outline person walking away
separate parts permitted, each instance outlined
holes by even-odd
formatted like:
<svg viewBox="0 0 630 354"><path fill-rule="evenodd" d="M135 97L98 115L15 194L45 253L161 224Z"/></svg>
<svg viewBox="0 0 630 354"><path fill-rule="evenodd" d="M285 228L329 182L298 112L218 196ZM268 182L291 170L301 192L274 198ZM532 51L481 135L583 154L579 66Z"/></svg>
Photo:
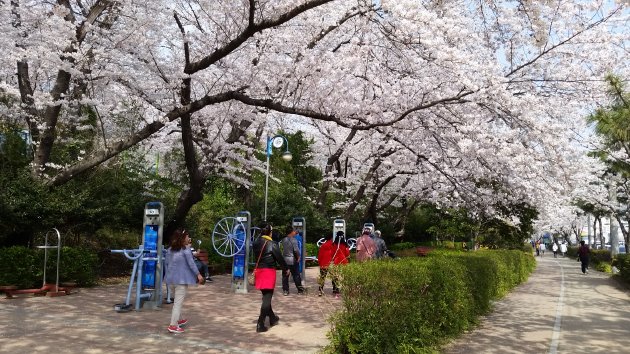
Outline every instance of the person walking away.
<svg viewBox="0 0 630 354"><path fill-rule="evenodd" d="M376 245L370 236L371 233L369 228L365 228L362 234L356 241L356 250L357 248L356 257L357 262L363 262L368 260L374 258L375 254L377 250Z"/></svg>
<svg viewBox="0 0 630 354"><path fill-rule="evenodd" d="M318 296L323 296L323 289L325 282L325 280L329 270L329 267L334 264L333 262L333 258L335 250L333 246L332 234L328 234L324 237L325 241L321 246L318 251L318 257L317 255L320 271L318 282L319 287L318 292ZM340 231L336 233L339 234ZM333 289L335 286L333 284Z"/></svg>
<svg viewBox="0 0 630 354"><path fill-rule="evenodd" d="M166 269L165 282L168 286L174 286L174 304L172 308L170 323L166 330L172 333L183 333L185 329L181 328L188 323L188 319L181 319L181 312L183 304L187 291L189 285L193 285L197 283L204 284L204 279L194 262L192 254L189 247L190 241L189 235L185 230L177 229L172 236L170 246L166 253L165 264Z"/></svg>
<svg viewBox="0 0 630 354"><path fill-rule="evenodd" d="M344 233L343 231L338 231L335 238L333 242L333 246L334 252L332 257L335 268L349 263L350 251L349 247L347 244ZM338 269L332 269L331 272L331 277L333 289L333 295L337 298L339 298L340 290L338 286Z"/></svg>
<svg viewBox="0 0 630 354"><path fill-rule="evenodd" d="M552 249L554 257L555 258L557 258L558 248L558 246L556 242L555 241L552 245Z"/></svg>
<svg viewBox="0 0 630 354"><path fill-rule="evenodd" d="M540 241L536 241L535 247L536 249L536 256L540 256Z"/></svg>
<svg viewBox="0 0 630 354"><path fill-rule="evenodd" d="M375 253L375 258L379 259L385 257L387 254L387 247L385 242L382 238L381 231L379 230L374 231L374 236L373 240L377 248L376 255Z"/></svg>
<svg viewBox="0 0 630 354"><path fill-rule="evenodd" d="M585 241L580 241L580 245L578 249L578 257L581 263L581 269L583 274L587 274L588 272L588 267L590 252L589 246L585 244Z"/></svg>
<svg viewBox="0 0 630 354"><path fill-rule="evenodd" d="M304 294L304 288L302 284L301 276L299 268L301 251L300 246L295 237L298 233L292 226L287 229L287 236L281 240L282 251L282 255L292 276L294 282L297 289L298 294ZM282 277L283 296L289 296L289 274L283 272Z"/></svg>
<svg viewBox="0 0 630 354"><path fill-rule="evenodd" d="M546 247L545 243L542 243L541 241L540 246L540 252L541 256L545 256L544 255L546 249Z"/></svg>
<svg viewBox="0 0 630 354"><path fill-rule="evenodd" d="M262 297L260 312L257 323L256 332L264 332L269 329L265 326L265 319L269 316L269 322L270 326L276 325L279 321L279 317L273 311L271 302L272 302L273 295L276 282L276 265L280 265L284 273L288 272L287 264L282 256L278 244L272 240L272 226L268 224L261 227L262 235L255 242L253 246L253 251L258 263L255 273L255 288L261 291Z"/></svg>
<svg viewBox="0 0 630 354"><path fill-rule="evenodd" d="M566 241L562 241L564 242L560 245L560 249L562 256L563 257L564 257L566 252L567 252L567 246Z"/></svg>

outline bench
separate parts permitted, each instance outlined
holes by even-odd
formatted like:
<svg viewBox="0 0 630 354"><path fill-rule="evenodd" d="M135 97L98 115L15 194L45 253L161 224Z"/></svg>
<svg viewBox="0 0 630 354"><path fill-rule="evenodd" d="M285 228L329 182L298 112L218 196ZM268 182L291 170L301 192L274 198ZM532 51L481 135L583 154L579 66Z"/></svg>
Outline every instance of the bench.
<svg viewBox="0 0 630 354"><path fill-rule="evenodd" d="M50 284L46 283L42 288L28 289L20 289L16 286L0 286L0 292L4 292L7 299L11 299L20 294L32 294L35 296L44 296L53 297L65 295L70 295L72 291L76 286L76 283L72 282L68 282L66 283L62 283L61 286L55 287L55 284Z"/></svg>
<svg viewBox="0 0 630 354"><path fill-rule="evenodd" d="M318 260L316 256L307 256L304 258L306 266L313 266L318 263Z"/></svg>
<svg viewBox="0 0 630 354"><path fill-rule="evenodd" d="M416 248L416 254L421 257L426 257L432 250L432 248L430 247L423 246L419 246L417 247Z"/></svg>
<svg viewBox="0 0 630 354"><path fill-rule="evenodd" d="M197 250L196 252L196 256L200 261L206 265L210 264L209 263L209 255L207 250L205 250L201 249L203 250Z"/></svg>

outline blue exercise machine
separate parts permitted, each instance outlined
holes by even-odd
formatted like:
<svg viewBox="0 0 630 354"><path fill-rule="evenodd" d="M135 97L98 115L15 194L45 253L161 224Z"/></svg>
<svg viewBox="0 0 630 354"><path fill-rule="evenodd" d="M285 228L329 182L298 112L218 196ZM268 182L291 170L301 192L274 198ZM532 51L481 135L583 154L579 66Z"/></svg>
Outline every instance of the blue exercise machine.
<svg viewBox="0 0 630 354"><path fill-rule="evenodd" d="M153 309L161 307L162 301L163 261L163 248L162 243L163 239L164 207L162 203L158 202L150 202L145 205L143 221L143 243L136 249L111 250L112 253L121 253L128 259L134 262L125 303L121 304L115 304L114 309L118 312L126 312L131 310L131 296L134 284L136 288L135 305L135 310L138 311L142 308L149 308Z"/></svg>

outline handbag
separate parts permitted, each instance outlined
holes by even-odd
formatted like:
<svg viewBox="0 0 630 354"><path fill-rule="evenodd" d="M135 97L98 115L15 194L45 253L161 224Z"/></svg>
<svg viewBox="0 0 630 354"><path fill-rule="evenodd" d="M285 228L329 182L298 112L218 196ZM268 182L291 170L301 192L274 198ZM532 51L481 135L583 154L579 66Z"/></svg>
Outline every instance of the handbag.
<svg viewBox="0 0 630 354"><path fill-rule="evenodd" d="M247 281L248 279L248 284L254 286L255 284L255 274L261 257L263 252L264 252L266 246L267 240L266 240L259 254L255 267L251 273L249 275L248 273Z"/></svg>

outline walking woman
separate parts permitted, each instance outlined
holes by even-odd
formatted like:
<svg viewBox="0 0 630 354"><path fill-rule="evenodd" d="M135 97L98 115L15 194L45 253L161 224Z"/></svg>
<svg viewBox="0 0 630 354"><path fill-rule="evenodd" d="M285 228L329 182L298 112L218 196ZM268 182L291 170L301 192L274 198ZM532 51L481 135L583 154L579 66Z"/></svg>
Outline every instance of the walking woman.
<svg viewBox="0 0 630 354"><path fill-rule="evenodd" d="M174 303L172 310L170 323L167 329L172 333L184 333L182 326L187 325L188 319L181 319L181 310L187 291L189 285L193 285L198 282L204 284L204 279L194 262L191 250L189 249L190 239L189 235L185 230L177 229L172 236L170 247L167 251L165 262L166 271L165 282L168 286L174 286Z"/></svg>
<svg viewBox="0 0 630 354"><path fill-rule="evenodd" d="M253 253L257 260L257 266L254 271L255 273L255 287L261 291L262 295L262 303L256 329L257 332L264 332L269 329L265 326L265 318L269 316L269 322L270 326L276 325L279 321L279 317L273 311L271 303L276 282L276 264L279 264L286 275L288 271L287 265L276 242L272 240L272 226L268 224L262 228L262 235L255 242L253 246Z"/></svg>
<svg viewBox="0 0 630 354"><path fill-rule="evenodd" d="M345 238L343 231L338 231L335 239L333 243L335 250L333 256L333 262L336 267L347 264L349 263L350 251ZM336 298L339 298L340 291L338 285L338 278L339 278L337 274L331 274L333 289L333 293ZM340 271L337 269L332 273L337 273Z"/></svg>

